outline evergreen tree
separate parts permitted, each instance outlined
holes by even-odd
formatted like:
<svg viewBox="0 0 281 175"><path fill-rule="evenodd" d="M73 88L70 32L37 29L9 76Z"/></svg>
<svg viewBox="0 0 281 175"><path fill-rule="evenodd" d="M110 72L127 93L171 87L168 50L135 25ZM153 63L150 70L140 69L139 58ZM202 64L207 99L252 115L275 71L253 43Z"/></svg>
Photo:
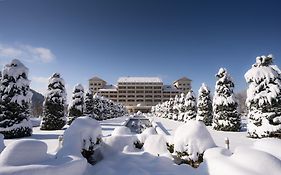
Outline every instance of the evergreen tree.
<svg viewBox="0 0 281 175"><path fill-rule="evenodd" d="M210 91L207 86L203 83L198 92L198 96L197 111L197 120L202 121L204 122L206 126L211 126L212 124L213 117L212 108L212 102L210 94Z"/></svg>
<svg viewBox="0 0 281 175"><path fill-rule="evenodd" d="M83 115L84 101L84 89L82 85L80 84L79 84L75 86L73 91L72 100L71 104L70 104L68 109L69 111L68 116L69 120L69 124L71 124L76 118L81 116Z"/></svg>
<svg viewBox="0 0 281 175"><path fill-rule="evenodd" d="M0 89L0 131L4 136L6 138L16 138L28 136L31 136L32 132L32 126L30 120L30 109L32 93L31 93L29 88L30 80L28 80L28 70L19 60L15 59L10 63L6 65L3 70L3 72Z"/></svg>
<svg viewBox="0 0 281 175"><path fill-rule="evenodd" d="M63 127L66 123L65 109L66 103L66 97L65 84L59 73L54 73L49 79L47 93L46 93L43 105L43 115L41 127L40 129L43 130L58 130L63 128Z"/></svg>
<svg viewBox="0 0 281 175"><path fill-rule="evenodd" d="M215 130L230 131L240 131L240 117L238 113L237 108L238 105L235 99L234 92L233 93L234 85L234 84L226 69L220 67L219 71L216 76L217 80L215 88L215 92L213 100L213 108L214 114L213 123L213 127Z"/></svg>
<svg viewBox="0 0 281 175"><path fill-rule="evenodd" d="M85 97L85 104L84 113L85 115L89 115L89 116L93 117L94 109L94 102L93 95L91 91L87 91L89 92L86 92Z"/></svg>
<svg viewBox="0 0 281 175"><path fill-rule="evenodd" d="M102 120L102 115L104 108L101 98L99 95L95 94L94 97L94 104L93 102L94 106L94 115L96 120Z"/></svg>
<svg viewBox="0 0 281 175"><path fill-rule="evenodd" d="M182 92L179 98L178 105L178 110L179 112L177 120L180 121L184 121L184 117L186 112L185 99L185 94L183 93Z"/></svg>
<svg viewBox="0 0 281 175"><path fill-rule="evenodd" d="M196 110L197 112L196 103L196 99L195 95L191 89L186 95L185 100L184 107L185 105L185 110L184 121L187 122L189 120L195 120L196 118Z"/></svg>
<svg viewBox="0 0 281 175"><path fill-rule="evenodd" d="M173 117L174 120L178 120L178 118L180 111L179 109L180 99L178 95L176 95L174 99L173 114L174 114Z"/></svg>
<svg viewBox="0 0 281 175"><path fill-rule="evenodd" d="M254 138L269 137L277 137L281 138L281 72L279 68L275 65L273 65L272 54L267 56L256 57L256 63L252 67L245 75L245 78L248 84L249 82L249 87L247 91L247 95L246 104L249 111L248 116L248 132L249 136Z"/></svg>

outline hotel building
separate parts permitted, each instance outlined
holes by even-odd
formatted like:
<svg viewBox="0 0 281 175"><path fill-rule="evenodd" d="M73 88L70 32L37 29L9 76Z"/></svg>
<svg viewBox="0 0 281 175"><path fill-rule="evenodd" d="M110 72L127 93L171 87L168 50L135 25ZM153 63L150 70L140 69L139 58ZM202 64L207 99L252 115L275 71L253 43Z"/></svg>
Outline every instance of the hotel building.
<svg viewBox="0 0 281 175"><path fill-rule="evenodd" d="M129 112L134 112L141 111L146 112L150 111L151 107L157 104L168 100L182 93L187 93L191 88L191 80L185 77L179 79L174 81L172 85L164 85L162 80L158 77L120 77L117 82L117 85L108 85L107 82L98 77L94 77L89 80L89 90L98 95L103 96L113 101L121 103L126 106Z"/></svg>

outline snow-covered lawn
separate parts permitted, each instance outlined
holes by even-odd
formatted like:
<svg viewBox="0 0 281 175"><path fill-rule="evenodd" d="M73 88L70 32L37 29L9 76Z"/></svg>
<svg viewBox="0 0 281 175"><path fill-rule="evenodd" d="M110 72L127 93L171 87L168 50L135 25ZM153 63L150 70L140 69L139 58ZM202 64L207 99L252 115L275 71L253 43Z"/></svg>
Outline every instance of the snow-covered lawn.
<svg viewBox="0 0 281 175"><path fill-rule="evenodd" d="M224 132L212 130L209 126L208 129L215 143L218 147L207 149L204 155L204 161L199 167L195 169L190 166L185 164L177 165L173 162L169 153L165 152L163 144L167 140L173 138L177 128L185 123L167 119L154 117L153 120L163 131L164 137L160 135L143 136L132 134L120 127L124 122L129 117L126 116L98 122L101 124L103 139L103 144L100 149L104 159L94 165L88 164L84 175L173 175L223 175L227 174L232 175L260 175L267 174L276 175L281 174L281 154L278 150L281 145L280 140L276 139L264 139L258 140L247 138L246 132ZM48 153L55 153L59 145L58 136L63 134L64 130L50 131L40 131L38 127L34 127L33 134L30 138L40 140L44 142L48 145ZM146 140L144 148L139 150L135 148L133 142L139 138ZM230 141L230 151L224 149L226 136ZM5 145L7 146L19 139L4 140ZM116 130L114 135L110 136L116 127L119 127L119 131ZM152 130L146 130L146 134L153 134ZM159 148L159 154L155 151ZM77 141L75 136L73 142ZM67 173L71 175L71 171ZM64 174L62 172L57 174Z"/></svg>

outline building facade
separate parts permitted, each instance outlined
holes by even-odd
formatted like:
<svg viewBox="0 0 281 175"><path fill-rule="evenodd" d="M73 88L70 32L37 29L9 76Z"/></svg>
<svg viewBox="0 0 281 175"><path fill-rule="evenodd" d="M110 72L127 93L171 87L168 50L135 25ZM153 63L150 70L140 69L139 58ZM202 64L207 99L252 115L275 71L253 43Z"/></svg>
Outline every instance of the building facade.
<svg viewBox="0 0 281 175"><path fill-rule="evenodd" d="M117 82L117 85L108 85L107 82L98 77L94 77L89 80L89 90L96 94L103 96L112 100L116 102L122 103L131 112L141 111L146 112L150 111L151 107L157 104L168 100L182 93L187 93L191 88L191 80L185 77L174 81L172 85L164 85L162 80L158 77L120 77Z"/></svg>

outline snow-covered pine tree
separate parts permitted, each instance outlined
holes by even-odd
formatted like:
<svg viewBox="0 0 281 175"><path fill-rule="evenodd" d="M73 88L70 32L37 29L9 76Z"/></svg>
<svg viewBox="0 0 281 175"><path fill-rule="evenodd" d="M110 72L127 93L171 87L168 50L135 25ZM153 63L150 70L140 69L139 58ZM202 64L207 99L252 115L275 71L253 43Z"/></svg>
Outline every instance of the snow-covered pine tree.
<svg viewBox="0 0 281 175"><path fill-rule="evenodd" d="M93 116L94 110L94 102L93 95L91 91L87 91L85 95L85 99L84 106L85 104L84 113L86 115L92 116L90 117L94 118L94 114Z"/></svg>
<svg viewBox="0 0 281 175"><path fill-rule="evenodd" d="M96 118L94 119L98 120L102 120L102 115L104 108L101 97L99 95L95 94L94 97L94 115Z"/></svg>
<svg viewBox="0 0 281 175"><path fill-rule="evenodd" d="M178 116L180 111L179 110L179 103L180 105L179 99L180 99L178 95L176 95L174 99L173 114L173 118L171 119L178 120Z"/></svg>
<svg viewBox="0 0 281 175"><path fill-rule="evenodd" d="M272 54L267 56L256 57L256 62L251 69L246 72L245 77L248 84L249 82L249 87L247 91L247 95L246 104L249 110L248 117L248 123L247 127L249 136L254 138L269 137L276 137L281 138L281 72L279 68L275 65L273 65L273 58Z"/></svg>
<svg viewBox="0 0 281 175"><path fill-rule="evenodd" d="M185 98L185 94L183 93L182 92L179 98L178 104L178 108L179 112L177 120L180 121L184 121L185 111L186 113Z"/></svg>
<svg viewBox="0 0 281 175"><path fill-rule="evenodd" d="M173 113L174 99L172 98L171 97L168 103L168 114L167 118L171 118L169 119L173 118Z"/></svg>
<svg viewBox="0 0 281 175"><path fill-rule="evenodd" d="M212 102L210 94L210 90L209 89L205 83L203 83L199 89L198 94L197 112L197 120L202 121L203 121L206 126L211 126L212 124L213 117L212 106Z"/></svg>
<svg viewBox="0 0 281 175"><path fill-rule="evenodd" d="M70 125L76 118L81 116L83 115L84 101L84 89L82 85L81 84L77 84L76 86L75 84L73 91L71 104L69 105L68 112L68 121Z"/></svg>
<svg viewBox="0 0 281 175"><path fill-rule="evenodd" d="M66 107L66 96L65 83L63 79L60 75L59 73L54 73L49 79L48 84L48 88L45 97L43 105L43 113L42 118L43 116L40 130L57 130L62 129L66 122L65 105Z"/></svg>
<svg viewBox="0 0 281 175"><path fill-rule="evenodd" d="M184 107L185 105L185 110L184 121L187 122L189 120L196 120L197 107L196 106L196 99L195 95L191 89L186 95L185 100Z"/></svg>
<svg viewBox="0 0 281 175"><path fill-rule="evenodd" d="M0 131L4 136L6 138L16 138L28 136L31 136L32 132L32 126L30 120L31 115L30 110L31 100L32 94L29 87L30 81L28 78L28 70L19 60L15 59L5 66L4 65L2 79L0 87L0 95L1 99L0 104Z"/></svg>
<svg viewBox="0 0 281 175"><path fill-rule="evenodd" d="M240 124L241 120L239 114L237 110L238 104L235 98L233 90L234 88L234 84L231 77L230 76L225 68L220 68L217 74L216 73L217 80L215 88L215 91L213 99L213 110L214 114L213 119L213 127L215 130L228 131L240 131Z"/></svg>

